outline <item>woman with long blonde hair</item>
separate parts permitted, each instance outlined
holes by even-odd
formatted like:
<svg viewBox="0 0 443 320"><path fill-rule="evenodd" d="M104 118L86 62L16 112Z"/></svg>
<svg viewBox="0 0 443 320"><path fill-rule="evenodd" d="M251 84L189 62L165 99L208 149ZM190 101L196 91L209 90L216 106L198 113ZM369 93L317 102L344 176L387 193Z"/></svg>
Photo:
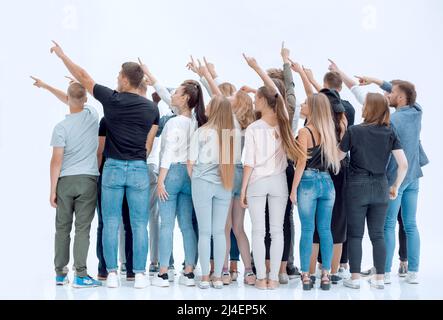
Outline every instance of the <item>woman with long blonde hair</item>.
<svg viewBox="0 0 443 320"><path fill-rule="evenodd" d="M199 257L202 270L202 278L198 286L202 289L208 289L211 283L213 287L219 289L223 288L222 272L226 249L225 226L231 202L235 171L234 158L234 142L235 138L232 134L234 126L231 104L228 99L220 95L215 95L207 108L208 122L194 133L191 143L190 155L188 165L189 174L192 178L192 195L199 228L199 236L198 245ZM214 274L210 280L210 267L211 237L213 237L214 249Z"/></svg>
<svg viewBox="0 0 443 320"><path fill-rule="evenodd" d="M340 171L340 160L337 145L338 144L329 99L323 94L315 94L308 97L301 110L301 115L307 118L307 124L299 133L298 140L303 151L308 153L309 159L301 159L297 161L292 191L290 196L292 201L298 208L301 224L300 254L303 288L310 291L313 287L313 282L309 273L314 231L316 222L321 244L320 248L323 262L323 267L321 281L321 288L328 291L331 285L330 274L332 259L333 243L331 229L332 212L335 200L335 191L329 170L336 174Z"/></svg>

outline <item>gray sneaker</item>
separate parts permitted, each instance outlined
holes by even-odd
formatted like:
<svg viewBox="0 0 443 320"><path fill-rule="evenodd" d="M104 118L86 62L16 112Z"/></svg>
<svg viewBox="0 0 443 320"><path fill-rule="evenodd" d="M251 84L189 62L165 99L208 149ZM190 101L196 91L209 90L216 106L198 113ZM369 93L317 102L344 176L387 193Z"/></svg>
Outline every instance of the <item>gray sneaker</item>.
<svg viewBox="0 0 443 320"><path fill-rule="evenodd" d="M362 275L360 276L366 277L371 276L376 274L376 270L375 267L372 267L371 269L364 271L363 270L360 274Z"/></svg>
<svg viewBox="0 0 443 320"><path fill-rule="evenodd" d="M279 283L283 285L285 285L289 283L289 278L288 274L284 273L280 273L282 274L279 274Z"/></svg>
<svg viewBox="0 0 443 320"><path fill-rule="evenodd" d="M406 277L408 272L408 268L406 264L401 263L399 267L398 273L399 277L403 277L402 278Z"/></svg>

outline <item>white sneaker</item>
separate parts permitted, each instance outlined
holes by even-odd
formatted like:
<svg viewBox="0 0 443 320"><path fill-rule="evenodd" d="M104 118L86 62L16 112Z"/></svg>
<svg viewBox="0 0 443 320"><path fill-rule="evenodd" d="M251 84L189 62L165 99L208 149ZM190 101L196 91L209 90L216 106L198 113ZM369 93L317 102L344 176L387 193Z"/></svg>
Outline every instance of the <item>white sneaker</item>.
<svg viewBox="0 0 443 320"><path fill-rule="evenodd" d="M220 281L211 281L211 284L214 289L223 289L224 285L222 281L218 280Z"/></svg>
<svg viewBox="0 0 443 320"><path fill-rule="evenodd" d="M158 287L168 287L170 286L170 282L168 278L169 276L166 274L161 275L161 277L158 273L152 278L151 283L152 285Z"/></svg>
<svg viewBox="0 0 443 320"><path fill-rule="evenodd" d="M384 276L384 284L386 284L387 285L392 283L390 273L385 273Z"/></svg>
<svg viewBox="0 0 443 320"><path fill-rule="evenodd" d="M188 273L190 274L184 274L180 275L179 280L179 284L190 287L191 286L195 286L195 277L193 273Z"/></svg>
<svg viewBox="0 0 443 320"><path fill-rule="evenodd" d="M349 269L341 268L339 268L338 276L343 279L346 280L346 279L350 279L351 277L351 275Z"/></svg>
<svg viewBox="0 0 443 320"><path fill-rule="evenodd" d="M201 289L206 290L204 289L209 289L210 287L210 282L208 281L201 281L198 283L198 287Z"/></svg>
<svg viewBox="0 0 443 320"><path fill-rule="evenodd" d="M174 282L175 276L176 274L175 269L168 269L168 274L167 272L168 276L169 282Z"/></svg>
<svg viewBox="0 0 443 320"><path fill-rule="evenodd" d="M377 280L373 277L368 280L369 284L370 282L371 287L375 288L376 289L384 289L384 284L385 284L384 280Z"/></svg>
<svg viewBox="0 0 443 320"><path fill-rule="evenodd" d="M117 272L110 272L107 277L106 284L108 288L118 288L120 285L119 276L118 278Z"/></svg>
<svg viewBox="0 0 443 320"><path fill-rule="evenodd" d="M410 284L419 284L418 273L416 272L408 272L406 276L405 281Z"/></svg>
<svg viewBox="0 0 443 320"><path fill-rule="evenodd" d="M347 279L343 281L343 285L346 287L353 289L360 289L360 279L354 279L356 280L351 279Z"/></svg>
<svg viewBox="0 0 443 320"><path fill-rule="evenodd" d="M143 289L149 286L149 281L147 275L143 273L138 273L135 275L135 279L134 288L139 289Z"/></svg>

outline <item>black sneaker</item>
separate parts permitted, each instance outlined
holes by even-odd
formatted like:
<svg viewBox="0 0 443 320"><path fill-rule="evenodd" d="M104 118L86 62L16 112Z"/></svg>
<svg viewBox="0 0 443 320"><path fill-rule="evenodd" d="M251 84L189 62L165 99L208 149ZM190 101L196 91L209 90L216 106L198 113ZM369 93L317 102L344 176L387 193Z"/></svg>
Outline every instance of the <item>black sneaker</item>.
<svg viewBox="0 0 443 320"><path fill-rule="evenodd" d="M287 266L286 270L290 280L298 278L302 277L301 276L301 275L298 268L294 266Z"/></svg>
<svg viewBox="0 0 443 320"><path fill-rule="evenodd" d="M336 285L343 280L340 276L336 275L331 275L330 277L332 284Z"/></svg>
<svg viewBox="0 0 443 320"><path fill-rule="evenodd" d="M162 275L158 274L154 276L152 280L152 284L153 286L162 287L169 287L169 278L167 273L166 273Z"/></svg>

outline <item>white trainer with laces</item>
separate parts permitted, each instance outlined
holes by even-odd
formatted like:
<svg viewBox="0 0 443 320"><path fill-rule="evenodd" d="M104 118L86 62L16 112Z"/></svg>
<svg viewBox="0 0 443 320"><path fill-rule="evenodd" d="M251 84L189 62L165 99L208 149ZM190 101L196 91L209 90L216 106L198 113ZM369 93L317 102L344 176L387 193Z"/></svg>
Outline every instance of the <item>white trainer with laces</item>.
<svg viewBox="0 0 443 320"><path fill-rule="evenodd" d="M385 282L383 281L385 280L377 280L373 277L368 280L372 288L379 289L384 289Z"/></svg>
<svg viewBox="0 0 443 320"><path fill-rule="evenodd" d="M106 284L108 288L118 288L120 285L120 281L117 272L110 272L107 277Z"/></svg>
<svg viewBox="0 0 443 320"><path fill-rule="evenodd" d="M384 284L386 284L387 285L392 283L391 278L391 277L390 273L385 273L384 278Z"/></svg>
<svg viewBox="0 0 443 320"><path fill-rule="evenodd" d="M346 279L343 281L343 285L346 287L353 289L360 289L360 279L354 279L356 280L350 279Z"/></svg>
<svg viewBox="0 0 443 320"><path fill-rule="evenodd" d="M419 281L417 272L408 272L406 276L405 281L410 284L419 284Z"/></svg>
<svg viewBox="0 0 443 320"><path fill-rule="evenodd" d="M149 281L147 275L143 273L138 273L135 275L135 279L134 288L137 289L143 289L149 286Z"/></svg>

